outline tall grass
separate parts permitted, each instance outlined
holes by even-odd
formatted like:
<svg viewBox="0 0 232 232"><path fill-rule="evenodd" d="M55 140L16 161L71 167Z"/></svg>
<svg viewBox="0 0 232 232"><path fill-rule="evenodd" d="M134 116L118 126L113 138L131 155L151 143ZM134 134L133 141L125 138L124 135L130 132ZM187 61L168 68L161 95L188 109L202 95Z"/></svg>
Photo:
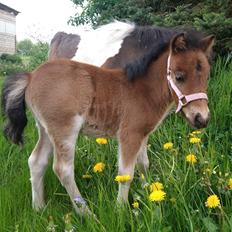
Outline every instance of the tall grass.
<svg viewBox="0 0 232 232"><path fill-rule="evenodd" d="M64 215L71 213L71 224L75 227L75 231L103 231L112 232L117 231L121 232L128 231L160 231L164 232L173 231L232 231L232 190L228 190L228 180L232 175L232 116L231 112L232 106L232 63L225 65L223 61L218 60L213 69L209 85L209 93L211 116L211 121L209 127L202 131L200 145L193 145L189 143L189 134L191 130L187 124L179 115L171 115L149 139L148 153L150 161L150 165L147 182L159 181L163 183L166 194L165 200L159 203L153 203L148 200L149 189L143 187L139 180L139 173L136 174L130 190L129 204L124 208L118 208L116 204L117 184L114 179L117 174L117 143L112 140L106 145L98 145L95 140L84 136L79 137L76 149L75 170L77 184L83 196L87 201L91 209L95 214L98 220L77 216L73 210L68 196L53 173L50 165L46 173L45 180L46 200L47 204L44 210L38 213L31 209L31 190L27 160L37 140L37 133L33 119L29 116L29 124L25 132L25 147L18 147L9 143L0 133L0 231L48 231L49 216L52 216L56 231L65 231ZM204 205L207 197L215 193L220 198L221 206L214 209L209 209ZM103 173L93 173L92 169L95 163L101 161L107 165ZM197 156L197 163L193 165L186 163L185 156L191 152ZM163 150L163 144L171 140L174 144L174 150ZM139 210L132 209L131 204L136 198L139 203ZM87 173L92 174L92 179L83 179L82 175Z"/></svg>

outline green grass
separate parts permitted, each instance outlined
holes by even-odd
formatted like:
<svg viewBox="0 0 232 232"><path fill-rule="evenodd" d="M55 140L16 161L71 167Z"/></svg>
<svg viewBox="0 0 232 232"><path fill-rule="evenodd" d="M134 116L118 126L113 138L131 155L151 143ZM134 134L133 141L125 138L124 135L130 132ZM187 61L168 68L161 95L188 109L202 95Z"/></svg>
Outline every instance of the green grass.
<svg viewBox="0 0 232 232"><path fill-rule="evenodd" d="M45 178L46 208L38 213L31 209L31 190L27 160L37 140L37 133L33 120L30 116L29 123L25 132L25 147L18 147L7 142L0 133L0 231L37 231L47 231L48 221L49 216L52 216L56 227L56 231L64 231L65 223L63 218L67 213L71 213L71 222L76 231L105 231L110 232L141 231L158 231L162 232L175 231L232 231L232 190L228 190L228 180L232 175L232 72L232 64L226 69L222 61L218 61L214 66L209 86L210 109L212 114L210 126L202 132L201 137L202 141L200 145L193 145L189 143L189 134L191 130L185 121L180 117L172 114L150 138L148 153L150 161L149 176L147 182L159 181L163 183L166 194L166 199L159 203L153 203L148 200L148 189L144 189L139 180L139 175L137 171L131 187L129 199L131 204L135 198L139 198L140 207L137 211L132 209L130 205L122 209L118 208L116 204L117 186L114 179L117 174L117 147L116 142L112 140L106 145L97 145L95 140L82 136L78 140L76 151L75 170L77 183L82 195L86 198L91 209L96 215L99 221L86 217L81 218L75 214L67 194L53 173L50 163ZM209 209L205 206L206 198L212 194L217 194L221 202L221 208ZM106 167L103 173L94 174L92 170L95 163L100 161L104 162ZM187 164L184 157L194 151L199 161L194 165ZM176 150L170 151L164 151L163 144L168 141L172 141ZM82 179L82 175L88 172L94 177L90 180ZM170 201L171 197L176 199L175 205Z"/></svg>

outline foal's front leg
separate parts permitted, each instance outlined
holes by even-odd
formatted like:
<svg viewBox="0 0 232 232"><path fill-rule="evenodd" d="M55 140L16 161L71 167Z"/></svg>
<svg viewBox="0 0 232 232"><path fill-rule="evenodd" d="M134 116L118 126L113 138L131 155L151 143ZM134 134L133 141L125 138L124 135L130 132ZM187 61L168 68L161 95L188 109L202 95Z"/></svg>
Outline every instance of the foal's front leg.
<svg viewBox="0 0 232 232"><path fill-rule="evenodd" d="M119 138L119 175L129 175L130 177L130 181L119 183L119 188L118 197L117 199L119 203L126 202L127 202L128 198L128 194L130 186L131 181L132 182L134 175L134 170L137 159L144 140L144 138L142 135L131 132L131 133L126 132L122 132Z"/></svg>
<svg viewBox="0 0 232 232"><path fill-rule="evenodd" d="M146 137L143 141L140 148L138 155L137 162L137 167L140 173L141 173L146 176L148 171L149 165L149 161L147 153L147 147L148 137Z"/></svg>

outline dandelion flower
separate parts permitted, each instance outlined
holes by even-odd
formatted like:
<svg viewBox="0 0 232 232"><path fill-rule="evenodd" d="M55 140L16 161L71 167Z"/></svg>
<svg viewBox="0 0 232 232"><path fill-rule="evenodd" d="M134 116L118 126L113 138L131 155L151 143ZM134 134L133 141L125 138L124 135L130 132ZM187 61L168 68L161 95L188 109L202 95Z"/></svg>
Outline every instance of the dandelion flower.
<svg viewBox="0 0 232 232"><path fill-rule="evenodd" d="M202 131L198 130L194 130L196 131L191 132L196 135L197 133L197 135L202 133Z"/></svg>
<svg viewBox="0 0 232 232"><path fill-rule="evenodd" d="M91 179L92 177L93 176L89 174L86 174L82 175L82 178L85 179Z"/></svg>
<svg viewBox="0 0 232 232"><path fill-rule="evenodd" d="M201 139L197 137L193 137L189 139L189 142L193 144L196 144L201 142Z"/></svg>
<svg viewBox="0 0 232 232"><path fill-rule="evenodd" d="M206 202L205 203L206 207L211 208L215 208L219 206L220 205L220 201L217 195L212 195L208 197Z"/></svg>
<svg viewBox="0 0 232 232"><path fill-rule="evenodd" d="M153 191L149 196L149 200L152 201L157 201L155 202L163 201L166 195L166 193L164 191L160 190L155 190L157 191Z"/></svg>
<svg viewBox="0 0 232 232"><path fill-rule="evenodd" d="M118 175L117 177L116 175L115 181L118 182L127 182L131 180L131 179L130 175Z"/></svg>
<svg viewBox="0 0 232 232"><path fill-rule="evenodd" d="M96 141L98 144L103 145L107 144L108 142L106 138L97 138Z"/></svg>
<svg viewBox="0 0 232 232"><path fill-rule="evenodd" d="M163 147L165 150L169 150L173 149L173 143L172 142L168 142L164 144Z"/></svg>
<svg viewBox="0 0 232 232"><path fill-rule="evenodd" d="M139 203L140 202L136 201L132 203L132 206L134 209L138 209L139 207Z"/></svg>
<svg viewBox="0 0 232 232"><path fill-rule="evenodd" d="M195 137L203 132L199 131L201 130L197 130L190 133L191 138L192 137Z"/></svg>
<svg viewBox="0 0 232 232"><path fill-rule="evenodd" d="M195 155L194 154L190 154L186 156L186 161L192 164L195 164L197 161L197 159Z"/></svg>
<svg viewBox="0 0 232 232"><path fill-rule="evenodd" d="M105 164L101 162L97 163L93 168L93 170L96 174L96 172L103 172L103 171L105 168Z"/></svg>
<svg viewBox="0 0 232 232"><path fill-rule="evenodd" d="M164 188L162 183L158 182L155 182L150 185L150 189L151 193L153 191L159 190L163 190L163 188Z"/></svg>
<svg viewBox="0 0 232 232"><path fill-rule="evenodd" d="M232 178L230 178L228 182L229 189L232 190Z"/></svg>

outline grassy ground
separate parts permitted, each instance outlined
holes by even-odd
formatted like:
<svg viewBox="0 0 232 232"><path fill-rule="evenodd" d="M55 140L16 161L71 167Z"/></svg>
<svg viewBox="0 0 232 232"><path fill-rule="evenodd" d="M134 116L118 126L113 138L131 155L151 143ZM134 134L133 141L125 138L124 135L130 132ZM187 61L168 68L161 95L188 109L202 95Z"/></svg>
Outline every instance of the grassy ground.
<svg viewBox="0 0 232 232"><path fill-rule="evenodd" d="M0 231L48 231L49 216L53 216L53 221L56 226L54 231L64 231L67 226L64 221L64 215L71 213L69 219L71 224L75 227L75 231L105 231L109 232L142 231L160 231L164 232L173 231L232 231L232 190L228 190L228 179L232 177L232 116L231 112L232 104L232 64L226 71L222 62L218 61L214 68L210 82L209 95L212 118L209 127L202 131L200 145L193 145L189 143L189 134L191 130L181 117L173 115L167 119L158 130L149 140L148 153L151 165L147 183L158 181L163 183L166 194L165 200L159 203L148 201L149 189L143 188L139 180L139 176L137 172L130 191L130 205L122 209L116 208L117 183L113 180L117 174L117 146L115 141L111 141L106 145L98 145L95 140L81 136L78 140L78 145L76 149L76 180L81 192L100 222L90 218L81 218L75 215L67 194L53 173L50 165L45 176L46 208L38 214L31 209L31 190L27 160L37 140L37 132L31 117L25 133L25 144L23 148L12 145L4 139L1 132L0 137ZM220 198L221 206L211 210L204 205L208 195L216 194ZM106 167L102 173L93 173L93 165L98 162L104 162ZM197 163L191 165L186 162L185 157L191 152L197 156ZM170 141L174 143L174 150L163 150L163 144ZM139 199L139 209L135 210L130 206L135 199ZM82 175L87 173L92 174L92 179L83 179Z"/></svg>

